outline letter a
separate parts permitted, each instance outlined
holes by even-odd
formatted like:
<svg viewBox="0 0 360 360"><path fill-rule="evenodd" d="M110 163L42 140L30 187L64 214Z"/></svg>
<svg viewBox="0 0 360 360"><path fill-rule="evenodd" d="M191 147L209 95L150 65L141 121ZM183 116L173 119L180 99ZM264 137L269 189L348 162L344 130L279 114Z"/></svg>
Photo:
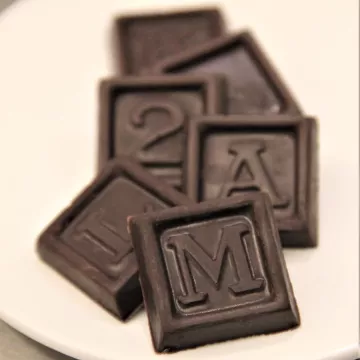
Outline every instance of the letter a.
<svg viewBox="0 0 360 360"><path fill-rule="evenodd" d="M226 181L220 190L219 197L228 197L234 192L238 191L255 190L265 191L269 194L274 207L287 207L289 200L284 196L280 195L273 181L260 156L260 153L265 151L265 145L258 141L252 141L248 142L239 142L231 144L229 149L229 153L235 156L231 163L226 177ZM238 180L237 178L246 164L247 167L251 175L251 179L247 180Z"/></svg>

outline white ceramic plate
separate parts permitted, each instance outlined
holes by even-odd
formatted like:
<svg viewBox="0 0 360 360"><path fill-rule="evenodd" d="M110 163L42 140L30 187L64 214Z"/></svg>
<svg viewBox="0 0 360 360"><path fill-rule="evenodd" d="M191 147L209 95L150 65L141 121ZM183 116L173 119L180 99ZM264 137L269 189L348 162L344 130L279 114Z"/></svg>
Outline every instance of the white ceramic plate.
<svg viewBox="0 0 360 360"><path fill-rule="evenodd" d="M166 8L178 5L178 0L127 1L115 0L90 1L84 0L27 0L16 3L0 16L0 160L1 167L0 206L0 316L25 334L49 346L79 359L108 360L154 358L145 314L140 314L127 324L119 322L40 261L34 252L34 243L39 232L91 179L95 172L96 142L97 80L113 73L109 46L109 30L113 15L130 10ZM286 259L301 313L302 325L299 329L274 335L255 337L200 348L171 355L175 359L297 359L350 358L355 356L358 333L358 114L357 0L304 0L300 2L275 0L270 1L222 0L222 5L231 29L252 28L306 111L319 117L321 130L320 142L321 178L320 211L320 248L313 250L286 251ZM182 5L195 5L193 0L183 1Z"/></svg>

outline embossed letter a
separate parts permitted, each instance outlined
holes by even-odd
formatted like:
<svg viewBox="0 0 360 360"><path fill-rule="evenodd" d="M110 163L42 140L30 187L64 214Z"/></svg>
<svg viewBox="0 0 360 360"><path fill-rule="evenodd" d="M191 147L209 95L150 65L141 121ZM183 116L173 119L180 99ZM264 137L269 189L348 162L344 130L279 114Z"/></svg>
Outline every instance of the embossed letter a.
<svg viewBox="0 0 360 360"><path fill-rule="evenodd" d="M285 197L279 194L278 190L271 175L268 171L259 154L265 150L264 144L258 141L248 141L246 142L234 142L229 149L229 153L235 156L228 170L225 182L220 190L219 197L226 197L237 191L256 190L260 190L268 192L274 207L284 207L288 206L288 199ZM245 164L250 171L251 179L247 180L238 180L237 178L241 173Z"/></svg>
<svg viewBox="0 0 360 360"><path fill-rule="evenodd" d="M210 257L197 243L189 232L172 235L168 238L167 246L174 251L179 274L179 279L182 283L183 294L177 294L177 299L182 306L189 306L201 303L206 301L208 294L196 291L195 284L189 265L189 261L193 261L202 269L203 273L214 286L219 289L222 275L226 259L228 260L234 274L235 282L227 287L235 295L252 292L264 286L264 279L255 277L248 250L248 246L244 235L250 232L248 226L245 222L239 221L231 225L227 225L221 229L219 235L220 241L213 257Z"/></svg>

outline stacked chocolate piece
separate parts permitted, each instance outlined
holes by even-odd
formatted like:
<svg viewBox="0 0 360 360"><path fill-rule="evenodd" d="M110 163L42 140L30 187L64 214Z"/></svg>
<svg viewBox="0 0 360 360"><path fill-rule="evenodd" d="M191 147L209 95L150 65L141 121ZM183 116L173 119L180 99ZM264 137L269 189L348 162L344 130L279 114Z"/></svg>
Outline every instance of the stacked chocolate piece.
<svg viewBox="0 0 360 360"><path fill-rule="evenodd" d="M168 13L128 16L116 20L116 43L121 74L100 83L99 122L99 175L54 221L39 238L38 251L43 259L106 309L122 320L129 318L144 302L155 350L159 352L173 351L229 339L289 329L300 325L300 318L281 247L313 247L317 245L317 125L314 119L303 115L297 103L251 33L225 34L224 22L220 11L212 8Z"/></svg>

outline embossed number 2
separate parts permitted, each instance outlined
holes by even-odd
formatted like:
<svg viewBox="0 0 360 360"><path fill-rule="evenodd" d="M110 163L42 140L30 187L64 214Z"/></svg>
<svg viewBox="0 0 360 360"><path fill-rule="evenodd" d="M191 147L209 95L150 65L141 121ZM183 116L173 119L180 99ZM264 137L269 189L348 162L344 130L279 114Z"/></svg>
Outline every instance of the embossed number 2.
<svg viewBox="0 0 360 360"><path fill-rule="evenodd" d="M166 111L169 115L171 122L165 126L160 130L156 132L149 132L148 134L137 146L136 152L147 151L153 146L173 135L177 133L183 127L184 121L184 115L181 109L178 104L172 101L167 101L151 100L142 103L132 114L130 121L132 125L136 128L142 128L146 126L146 113L156 110L161 111Z"/></svg>

